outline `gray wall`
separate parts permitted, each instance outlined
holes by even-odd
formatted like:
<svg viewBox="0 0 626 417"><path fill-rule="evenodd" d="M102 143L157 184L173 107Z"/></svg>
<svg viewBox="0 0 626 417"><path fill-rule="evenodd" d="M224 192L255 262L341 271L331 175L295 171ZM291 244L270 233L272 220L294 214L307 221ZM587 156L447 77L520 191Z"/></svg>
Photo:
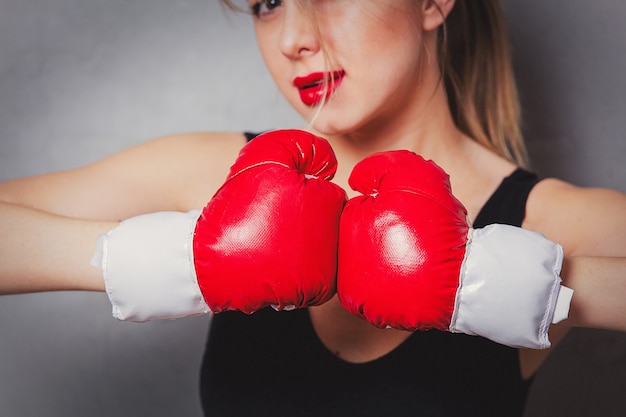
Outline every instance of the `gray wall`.
<svg viewBox="0 0 626 417"><path fill-rule="evenodd" d="M201 130L248 130L297 126L300 120L284 103L270 81L255 48L250 22L244 16L225 17L215 0L0 0L0 180L82 165L126 147L168 133ZM9 417L42 416L200 416L197 389L198 369L207 329L207 318L141 324L119 323L110 317L110 308L104 294L56 293L0 297L0 415ZM550 0L504 0L512 31L529 141L536 170L544 175L555 175L582 185L599 185L626 190L626 143L624 139L626 83L622 77L626 70L626 4L618 0ZM538 375L527 415L622 416L626 405L622 391L626 384L626 337L613 332L577 330L556 351Z"/></svg>
<svg viewBox="0 0 626 417"><path fill-rule="evenodd" d="M621 0L598 0L587 2L580 0L503 0L513 40L516 67L525 114L526 135L535 168L542 175L560 177L583 186L604 186L626 191L626 45L626 3ZM537 376L526 413L529 417L550 416L626 416L626 334L597 330L577 329L554 351Z"/></svg>

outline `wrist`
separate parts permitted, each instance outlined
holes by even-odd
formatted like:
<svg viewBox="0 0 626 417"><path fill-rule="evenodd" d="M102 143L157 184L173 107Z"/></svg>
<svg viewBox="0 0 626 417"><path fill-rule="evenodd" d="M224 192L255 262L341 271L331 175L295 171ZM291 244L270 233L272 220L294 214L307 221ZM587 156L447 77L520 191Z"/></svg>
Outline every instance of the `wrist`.
<svg viewBox="0 0 626 417"><path fill-rule="evenodd" d="M466 255L461 269L460 286L458 290L454 314L450 326L450 331L483 336L508 346L542 349L550 347L547 330L554 319L562 319L567 316L572 291L561 285L560 273L563 260L563 251L560 245L550 241L538 233L516 227L498 224L479 229L471 230Z"/></svg>
<svg viewBox="0 0 626 417"><path fill-rule="evenodd" d="M202 296L197 281L193 258L193 234L200 211L192 211L187 213L171 212L161 212L137 216L124 221L115 228L99 237L92 264L102 270L106 291L112 305L113 316L120 320L143 321L158 319L171 319L208 313L209 309Z"/></svg>

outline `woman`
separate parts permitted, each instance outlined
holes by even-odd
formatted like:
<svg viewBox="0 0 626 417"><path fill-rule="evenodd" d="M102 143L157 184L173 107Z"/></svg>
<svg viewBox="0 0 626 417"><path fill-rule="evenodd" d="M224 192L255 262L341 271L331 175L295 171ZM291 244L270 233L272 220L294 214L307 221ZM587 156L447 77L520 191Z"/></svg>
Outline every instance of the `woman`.
<svg viewBox="0 0 626 417"><path fill-rule="evenodd" d="M523 162L523 147L519 140L515 96L505 50L493 41L499 39L497 7L489 2L401 1L379 2L313 2L313 9L299 8L295 2L265 1L251 3L259 46L274 80L292 106L310 123L308 129L329 139L340 163L335 181L353 196L346 182L354 165L377 150L408 149L435 161L449 173L454 191L474 222L493 193ZM102 277L89 264L97 236L117 226L115 221L151 211L198 209L217 190L245 140L241 133L200 135L159 140L73 172L3 183L3 221L13 244L1 255L14 263L5 262L3 291L11 292L63 289L103 290ZM549 351L527 351L515 352L479 342L433 339L401 331L377 329L346 312L335 299L308 312L312 326L305 334L318 336L325 348L340 357L334 369L311 378L285 368L283 384L267 385L267 396L291 388L304 377L308 389L314 390L322 381L328 385L312 401L310 391L298 388L295 400L282 402L285 407L304 405L292 413L307 415L309 409L351 414L358 403L373 415L412 414L411 408L482 415L518 415L523 405L525 385ZM621 259L579 259L574 256L623 257L625 196L608 190L582 190L556 180L544 180L530 188L522 227L540 232L562 245L569 257L563 277L575 293L570 319L550 331L555 346L571 325L624 330L623 283L617 278L625 271ZM224 349L238 341L232 331L234 324L253 327L240 335L254 336L255 323L233 315L216 316L212 339L223 343L209 345L204 376L207 413L220 409L214 398L225 400L223 406L241 403L239 393L221 379L216 364L233 365L221 359ZM406 361L387 368L386 361L415 357L413 347L434 344L422 354L442 353L443 348L468 350L474 362L458 377L447 366L432 370L424 365L429 359L409 365ZM447 65L460 57L455 43L469 38L454 32L465 18L481 27L495 28L496 33L465 45L478 47L468 53L470 73L453 74ZM294 80L331 69L334 78L322 103L306 89L311 81L294 86ZM338 375L347 375L353 383L383 378L393 371L395 380L347 391ZM234 386L252 393L276 378L271 374L255 383L244 383L233 370ZM26 249L48 254L43 264L25 265L20 262ZM140 169L151 174L143 178L129 174L138 168L154 166L178 166L166 173ZM489 399L472 395L484 388L501 389ZM414 366L425 371L427 382L415 377L417 372L395 373ZM97 200L84 191L94 183L101 184ZM142 191L129 200L114 198L129 189ZM571 227L582 215L592 218L583 229ZM123 189L110 173L134 180ZM580 273L579 265L593 270L594 280ZM488 365L495 354L501 357L501 365ZM423 396L415 396L415 383L422 384ZM481 76L475 86L466 81L477 74ZM376 401L367 404L360 396L377 397ZM477 103L490 103L483 108L474 109L473 97ZM91 219L96 221L68 220L52 213L76 219ZM274 337L260 331L257 339ZM280 413L270 401L270 412ZM292 322L272 327L281 330ZM43 238L37 238L41 229L47 231ZM296 394L286 390L283 399ZM439 50L440 41L450 49Z"/></svg>

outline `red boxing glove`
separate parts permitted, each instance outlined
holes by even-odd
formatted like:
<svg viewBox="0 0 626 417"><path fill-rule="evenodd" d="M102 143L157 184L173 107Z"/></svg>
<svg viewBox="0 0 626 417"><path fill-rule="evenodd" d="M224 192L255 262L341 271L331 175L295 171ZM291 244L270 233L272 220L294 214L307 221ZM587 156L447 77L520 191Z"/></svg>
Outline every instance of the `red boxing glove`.
<svg viewBox="0 0 626 417"><path fill-rule="evenodd" d="M349 180L349 186L365 195L351 199L346 206L341 221L339 296L344 306L350 311L360 315L380 328L388 326L407 330L448 329L453 311L461 264L463 260L469 226L466 222L466 210L452 195L446 174L432 163L404 150L378 154L364 160L355 167Z"/></svg>
<svg viewBox="0 0 626 417"><path fill-rule="evenodd" d="M204 209L196 225L194 244L195 264L200 288L211 311L240 310L249 313L272 304L276 309L297 308L324 303L335 294L338 236L340 214L346 199L345 191L329 181L335 175L337 164L333 151L327 141L306 132L295 130L283 130L260 135L244 147L224 184Z"/></svg>
<svg viewBox="0 0 626 417"><path fill-rule="evenodd" d="M339 222L342 209L346 201L346 191L329 181L335 173L337 165L334 153L326 140L299 130L272 131L257 137L243 148L226 181L202 211L153 213L130 218L100 238L92 263L102 269L107 292L113 307L113 316L121 320L143 321L155 319L167 319L230 310L238 310L249 313L270 305L278 309L288 309L321 304L335 295Z"/></svg>
<svg viewBox="0 0 626 417"><path fill-rule="evenodd" d="M364 194L348 201L341 218L339 250L338 294L344 308L377 326L411 330L437 329L483 336L510 346L541 348L548 347L547 329L554 317L559 293L563 294L557 321L567 315L571 290L559 291L562 248L537 233L511 226L495 225L475 230L468 225L466 208L452 195L448 175L434 163L408 151L392 151L373 155L356 165L349 180L350 187Z"/></svg>

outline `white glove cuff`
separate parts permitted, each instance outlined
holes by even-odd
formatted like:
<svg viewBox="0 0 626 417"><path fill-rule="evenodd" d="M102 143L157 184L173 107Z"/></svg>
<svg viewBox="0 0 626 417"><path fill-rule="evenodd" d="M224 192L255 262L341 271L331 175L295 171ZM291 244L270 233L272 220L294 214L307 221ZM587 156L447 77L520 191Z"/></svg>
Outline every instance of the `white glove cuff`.
<svg viewBox="0 0 626 417"><path fill-rule="evenodd" d="M517 227L497 224L480 229L471 230L465 259L462 267L454 314L450 326L450 331L482 336L507 346L541 349L549 348L548 330L551 322L557 322L567 317L573 290L561 286L560 272L563 260L562 246L548 240L541 234Z"/></svg>
<svg viewBox="0 0 626 417"><path fill-rule="evenodd" d="M99 238L94 256L91 263L102 270L107 293L113 308L113 316L119 320L142 321L157 319L171 319L208 313L209 309L198 286L193 257L193 234L200 211L192 211L187 213L173 212L161 212L137 216L124 221L120 225Z"/></svg>

